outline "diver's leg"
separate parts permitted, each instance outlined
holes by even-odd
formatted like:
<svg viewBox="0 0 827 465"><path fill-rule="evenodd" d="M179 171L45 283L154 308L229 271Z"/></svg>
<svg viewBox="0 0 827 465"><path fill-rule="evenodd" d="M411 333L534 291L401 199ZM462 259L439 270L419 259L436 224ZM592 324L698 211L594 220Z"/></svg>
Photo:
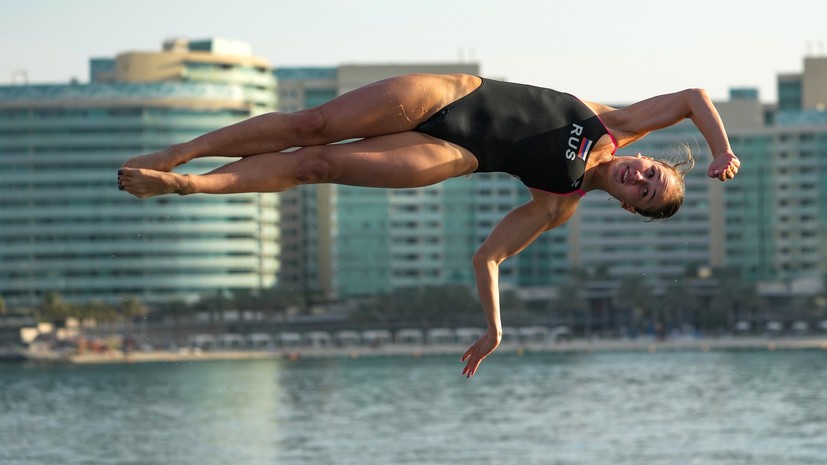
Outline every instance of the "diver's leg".
<svg viewBox="0 0 827 465"><path fill-rule="evenodd" d="M392 134L411 130L446 105L469 93L479 86L480 80L477 76L414 74L387 79L356 89L315 108L292 113L267 113L202 135L189 142L176 145L162 151L130 159L124 163L124 167L168 171L195 158L213 156L242 157L266 153L280 152L290 148L329 144L343 140Z"/></svg>
<svg viewBox="0 0 827 465"><path fill-rule="evenodd" d="M301 184L332 183L369 187L392 188L410 188L434 184L449 178L473 172L479 166L476 159L468 150L414 131L368 138L350 143L306 147L291 153L271 153L248 156L203 175L188 175L144 169L123 168L118 181L127 192L141 198L173 193L186 194L198 193L213 194L227 194L249 192L280 192Z"/></svg>

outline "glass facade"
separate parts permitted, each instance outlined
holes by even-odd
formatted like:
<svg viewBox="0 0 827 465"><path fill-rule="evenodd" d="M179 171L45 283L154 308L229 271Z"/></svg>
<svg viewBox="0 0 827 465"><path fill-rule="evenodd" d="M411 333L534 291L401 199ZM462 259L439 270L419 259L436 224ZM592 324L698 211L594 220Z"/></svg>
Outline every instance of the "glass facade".
<svg viewBox="0 0 827 465"><path fill-rule="evenodd" d="M827 129L827 125L821 127L776 127L762 135L750 135L736 138L736 146L754 165L745 169L745 179L737 188L727 192L727 207L737 214L727 223L728 251L728 256L746 275L755 280L789 282L810 278L819 279L825 270L824 245L825 216L821 207L827 185L824 181Z"/></svg>
<svg viewBox="0 0 827 465"><path fill-rule="evenodd" d="M291 112L314 107L322 104L338 96L337 77L337 69L324 67L304 67L300 68L277 68L273 73L278 82L279 110Z"/></svg>
<svg viewBox="0 0 827 465"><path fill-rule="evenodd" d="M774 276L773 267L774 244L773 219L777 211L771 179L773 144L772 134L745 136L734 135L730 137L733 150L745 160L738 174L738 182L734 182L725 190L725 199L727 215L726 230L726 257L729 264L739 270L742 277L752 282L771 280Z"/></svg>
<svg viewBox="0 0 827 465"><path fill-rule="evenodd" d="M123 161L138 154L149 153L192 138L216 128L235 123L273 105L272 95L251 105L256 96L248 92L248 85L235 82L192 82L113 83L104 78L89 84L0 86L0 191L4 200L0 205L0 265L0 296L13 305L35 305L47 294L55 291L71 302L98 300L114 302L133 296L149 303L162 302L174 297L187 299L219 289L254 289L274 285L277 269L278 237L277 197L272 194L221 196L161 197L142 201L116 189L116 172ZM228 160L198 161L189 164L184 172L205 172ZM111 72L111 60L95 59L90 67L100 73Z"/></svg>
<svg viewBox="0 0 827 465"><path fill-rule="evenodd" d="M802 76L779 76L780 97L792 111L779 111L772 106L760 106L755 88L733 90L734 112L757 111L758 115L738 113L751 127L731 126L729 133L734 151L744 162L737 178L724 184L705 176L711 157L706 141L690 121L650 134L647 138L619 151L619 155L641 154L680 161L685 143L697 164L686 177L686 197L680 212L668 220L651 222L623 210L609 195L595 190L584 197L573 220L540 236L532 245L500 266L502 285L526 288L554 286L567 280L572 270L581 269L610 284L630 275L641 276L658 292L674 281L703 269L727 267L748 282L788 282L818 279L827 271L827 211L827 162L827 112L801 109ZM316 270L331 269L331 285L341 297L385 292L396 288L448 283L474 284L471 257L502 216L529 199L529 192L517 181L504 174L478 174L469 179L455 179L423 189L391 191L336 186L331 189L332 209L313 218L329 218L330 226L319 234L328 235L331 259ZM285 79L318 78L318 69L280 70ZM290 85L279 88L282 101L291 98L307 99L307 94ZM333 91L334 75L332 69L326 71L327 93ZM313 228L305 221L302 235L310 238ZM309 245L301 252L311 257ZM756 102L755 106L744 106L743 101Z"/></svg>
<svg viewBox="0 0 827 465"><path fill-rule="evenodd" d="M802 110L803 88L802 76L797 75L780 76L777 82L778 100L778 107L780 111L798 111Z"/></svg>
<svg viewBox="0 0 827 465"><path fill-rule="evenodd" d="M332 239L336 234L336 225L331 206L337 195L335 186L302 185L280 194L281 238L281 270L279 276L280 285L288 289L324 296L329 299L335 295L336 266L332 256ZM337 96L336 68L309 67L305 68L277 68L273 73L278 82L278 93L279 111L296 111L319 105Z"/></svg>
<svg viewBox="0 0 827 465"><path fill-rule="evenodd" d="M474 285L475 281L472 265L473 254L498 222L509 212L528 199L527 190L516 180L504 174L477 174L469 178L455 178L436 185L417 189L383 190L338 186L336 216L338 225L335 247L338 293L343 296L363 295L403 288L448 284ZM500 264L500 281L504 287L530 287L560 282L566 278L566 228L562 227L542 236L519 255Z"/></svg>

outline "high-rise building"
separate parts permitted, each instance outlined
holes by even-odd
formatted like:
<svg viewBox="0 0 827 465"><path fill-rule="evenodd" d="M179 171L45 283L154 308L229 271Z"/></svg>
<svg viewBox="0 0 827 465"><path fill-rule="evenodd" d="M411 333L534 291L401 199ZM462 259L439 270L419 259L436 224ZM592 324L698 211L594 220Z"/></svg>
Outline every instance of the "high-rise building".
<svg viewBox="0 0 827 465"><path fill-rule="evenodd" d="M331 243L333 232L332 187L328 185L302 185L290 190L280 193L281 247L279 283L285 289L305 293L308 300L318 298L325 300L334 296L334 269ZM333 99L338 93L337 69L333 67L285 68L277 68L274 73L278 81L278 98L280 111L292 112L314 107Z"/></svg>
<svg viewBox="0 0 827 465"><path fill-rule="evenodd" d="M503 174L480 174L467 179L458 179L420 189L386 190L324 185L302 186L280 194L281 242L281 259L280 286L324 298L357 296L414 286L454 283L469 285L474 283L471 256L499 220L519 203L527 200L528 194L515 179ZM408 73L479 73L478 65L438 64L414 65L348 65L337 68L280 68L274 71L279 83L280 111L295 111L316 106L336 96L380 79ZM519 257L503 265L501 274L504 285L534 286L566 278L566 228L561 228L550 234L545 235Z"/></svg>
<svg viewBox="0 0 827 465"><path fill-rule="evenodd" d="M274 285L277 270L278 235L277 198L273 193L220 196L163 197L141 201L117 189L116 172L123 161L136 155L155 151L276 107L275 80L268 62L253 55L246 43L219 39L192 41L178 39L166 41L161 51L123 53L114 58L90 59L91 83L13 85L0 87L0 217L4 218L0 236L0 295L11 305L33 305L47 293L58 292L71 301L83 302L94 299L113 301L134 296L151 303L175 297L186 299L217 290L254 289ZM207 171L229 160L196 160L185 169L195 172Z"/></svg>
<svg viewBox="0 0 827 465"><path fill-rule="evenodd" d="M476 174L468 179L455 179L419 189L387 190L325 185L326 192L320 195L320 187L304 186L282 196L283 239L285 246L294 242L295 260L285 261L281 283L303 283L317 290L332 289L341 297L369 294L405 287L453 283L474 285L471 257L499 220L515 207L528 200L529 193L520 182L505 174ZM685 274L688 269L720 264L723 260L720 190L703 175L703 170L695 170L688 178L688 199L679 218L651 225L621 209L618 202L608 202L609 196L598 192L589 193L572 221L540 236L532 245L500 266L500 279L503 286L541 290L566 281L573 268L597 271L613 280L629 273L640 273L661 282ZM336 88L339 94L386 77L412 72L462 73L479 74L478 68L461 67L349 65L338 68ZM676 139L687 139L697 157L703 157L707 147L697 144L697 130L689 123L662 134L653 135L625 152L660 154L677 151ZM302 95L302 85L286 83L286 75L314 81L306 70L279 69L280 101ZM330 252L327 261L318 259L322 238L327 236ZM329 285L316 287L321 270L331 269ZM330 219L326 229L317 229L321 217ZM332 70L322 86L333 87ZM294 104L293 108L303 108L308 105ZM531 295L548 296L547 291Z"/></svg>
<svg viewBox="0 0 827 465"><path fill-rule="evenodd" d="M814 289L827 269L827 208L827 163L827 120L820 95L827 95L827 58L807 58L802 74L779 75L779 106L762 104L755 88L732 89L729 101L716 103L729 132L732 146L744 162L737 178L724 184L705 175L711 156L705 140L689 120L657 132L618 152L622 155L643 154L680 161L687 147L698 164L686 177L686 199L678 215L668 220L649 222L620 208L619 202L596 190L582 200L577 213L567 224L541 235L534 244L501 266L502 284L538 291L526 295L547 296L543 289L562 283L573 270L583 269L602 282L595 288L608 293L626 275L642 276L658 292L676 280L715 268L728 268L750 283L784 283L798 289ZM311 241L296 257L313 257L313 266L302 277L307 283L329 270L326 287L341 297L388 291L401 287L451 283L474 284L470 259L492 228L509 211L529 198L527 190L517 181L503 174L477 174L468 179L456 179L420 189L390 191L338 186L307 189L301 202L292 203L308 218L298 238ZM339 94L385 77L412 72L462 72L478 74L478 69L351 65L329 70L322 87ZM323 247L329 247L329 256L319 259ZM327 226L315 230L323 217Z"/></svg>
<svg viewBox="0 0 827 465"><path fill-rule="evenodd" d="M456 179L420 189L385 190L342 186L303 186L281 194L283 258L280 282L287 287L341 297L364 295L406 287L455 283L471 285L474 281L470 258L495 224L521 201L527 200L527 193L516 180L504 174L480 174L466 179ZM477 64L414 64L410 65L346 65L335 68L278 68L280 109L293 111L310 107L322 103L313 96L332 97L384 78L410 73L457 73L480 74ZM564 228L546 236L516 259L503 264L501 274L504 285L533 285L565 276L565 236Z"/></svg>
<svg viewBox="0 0 827 465"><path fill-rule="evenodd" d="M570 225L570 259L573 266L589 269L609 280L632 274L643 277L657 290L665 288L670 282L703 269L726 268L747 282L760 284L762 289L783 288L790 292L812 293L820 289L827 267L827 213L824 207L827 196L827 116L824 102L827 98L827 58L806 58L804 73L778 75L779 106L760 104L757 90L745 88L733 89L729 101L715 103L727 128L733 149L743 162L738 176L725 184L706 177L706 168L711 160L707 143L689 121L653 133L635 144L620 150L619 154L679 154L681 144L687 144L697 162L697 167L686 176L686 199L679 213L671 219L650 224L619 209L617 202L596 191L585 197Z"/></svg>
<svg viewBox="0 0 827 465"><path fill-rule="evenodd" d="M418 189L387 190L342 186L335 187L336 225L332 252L336 258L336 288L340 296L355 296L389 291L399 288L443 284L454 280L463 281L454 271L458 267L451 261L458 256L447 249L448 243L456 243L457 235L464 235L465 242L460 238L460 244L471 244L472 230L467 223L460 227L456 218L452 220L447 218L450 213L449 202L453 207L466 206L466 218L470 210L467 203L461 203L469 197L461 194L450 199L445 193L454 191L464 180L451 180L443 183ZM439 74L458 73L479 74L477 64L412 64L408 65L343 65L338 68L338 89L341 94L385 78L411 73L432 73ZM472 187L466 180L465 188Z"/></svg>
<svg viewBox="0 0 827 465"><path fill-rule="evenodd" d="M824 111L827 107L827 57L805 57L804 62L804 69L802 73L790 73L780 74L777 79L778 100L778 111L783 112L792 112L808 110Z"/></svg>
<svg viewBox="0 0 827 465"><path fill-rule="evenodd" d="M725 188L726 210L726 257L728 264L739 270L742 276L754 282L769 283L792 292L812 292L821 287L827 268L827 140L827 57L809 57L804 60L804 72L800 74L784 74L778 76L779 103L777 108L764 109L764 124L729 132L733 148L744 162L736 183Z"/></svg>

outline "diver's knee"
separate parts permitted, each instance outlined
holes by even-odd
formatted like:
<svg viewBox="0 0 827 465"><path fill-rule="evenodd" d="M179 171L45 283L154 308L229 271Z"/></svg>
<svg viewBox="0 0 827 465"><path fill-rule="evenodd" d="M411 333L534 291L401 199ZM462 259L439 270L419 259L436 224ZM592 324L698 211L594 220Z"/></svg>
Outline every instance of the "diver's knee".
<svg viewBox="0 0 827 465"><path fill-rule="evenodd" d="M297 170L295 176L297 181L301 184L310 184L327 183L333 181L335 177L335 167L330 161L323 157L313 154L305 154L297 153L296 155L300 158L297 166Z"/></svg>
<svg viewBox="0 0 827 465"><path fill-rule="evenodd" d="M323 111L315 109L303 110L292 114L290 131L307 145L317 144L319 140L325 140L326 131L328 126L326 117Z"/></svg>

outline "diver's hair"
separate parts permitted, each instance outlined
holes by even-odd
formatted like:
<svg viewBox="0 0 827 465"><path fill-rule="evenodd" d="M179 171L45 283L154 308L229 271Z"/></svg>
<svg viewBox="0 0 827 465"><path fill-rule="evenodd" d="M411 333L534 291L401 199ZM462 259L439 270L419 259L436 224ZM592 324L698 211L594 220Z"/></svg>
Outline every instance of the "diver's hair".
<svg viewBox="0 0 827 465"><path fill-rule="evenodd" d="M680 209L685 197L685 185L684 176L695 166L695 161L692 155L690 147L686 143L678 145L676 152L677 153L666 160L655 160L659 163L674 175L674 179L681 181L673 184L672 192L662 205L657 207L646 209L635 208L636 213L646 217L651 221L665 219L671 217Z"/></svg>

